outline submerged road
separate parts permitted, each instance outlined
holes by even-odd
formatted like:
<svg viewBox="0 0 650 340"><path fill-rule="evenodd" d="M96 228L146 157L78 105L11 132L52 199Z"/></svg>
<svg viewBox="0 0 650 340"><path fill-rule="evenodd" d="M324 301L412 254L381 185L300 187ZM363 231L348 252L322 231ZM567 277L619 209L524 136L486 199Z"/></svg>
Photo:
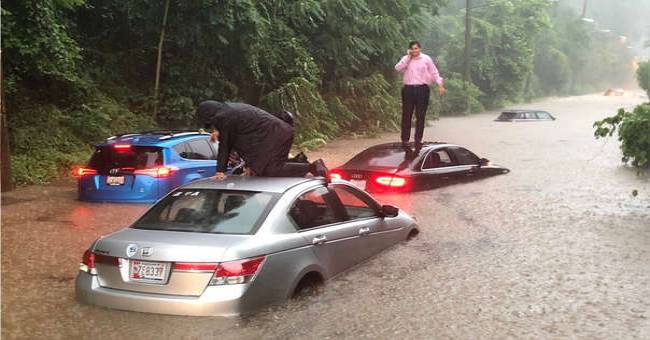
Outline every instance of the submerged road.
<svg viewBox="0 0 650 340"><path fill-rule="evenodd" d="M510 174L408 195L380 195L379 200L396 205L416 216L423 231L416 240L398 245L328 282L319 294L270 308L242 318L182 317L119 311L77 304L74 300L74 281L82 253L94 239L131 223L147 205L93 204L75 201L76 187L71 181L22 188L2 196L2 338L189 339L394 338L586 338L617 339L650 338L650 173L639 177L635 170L621 164L617 140L594 140L592 122L615 113L619 107L631 107L643 101L636 92L621 97L586 96L550 99L518 107L546 109L558 118L553 122L523 123L496 123L496 112L441 119L425 130L425 139L458 143L498 164L511 168ZM370 139L338 140L309 155L324 158L330 166L340 164L365 147L399 139L396 133Z"/></svg>

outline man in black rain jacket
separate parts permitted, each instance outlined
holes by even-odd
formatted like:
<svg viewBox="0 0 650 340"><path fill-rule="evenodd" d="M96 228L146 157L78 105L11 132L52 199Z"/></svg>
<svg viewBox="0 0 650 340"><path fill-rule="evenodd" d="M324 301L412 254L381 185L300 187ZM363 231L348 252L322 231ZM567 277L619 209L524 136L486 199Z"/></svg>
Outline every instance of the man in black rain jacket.
<svg viewBox="0 0 650 340"><path fill-rule="evenodd" d="M279 177L301 177L310 172L316 176L327 176L327 169L321 159L311 163L297 163L288 161L288 155L293 142L294 134L293 127L284 121L257 107L242 103L238 103L211 101L204 101L197 107L197 118L200 124L207 128L214 128L219 131L219 144L216 179L224 179L229 155L232 150L236 150L256 176Z"/></svg>

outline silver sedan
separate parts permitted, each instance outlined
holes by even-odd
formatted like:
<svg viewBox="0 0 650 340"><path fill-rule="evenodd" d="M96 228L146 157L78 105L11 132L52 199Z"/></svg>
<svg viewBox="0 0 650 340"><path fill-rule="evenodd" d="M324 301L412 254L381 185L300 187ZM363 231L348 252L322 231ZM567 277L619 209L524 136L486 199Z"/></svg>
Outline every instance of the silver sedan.
<svg viewBox="0 0 650 340"><path fill-rule="evenodd" d="M394 207L380 205L366 193L347 182L335 180L328 184L321 178L263 178L234 176L220 182L212 180L197 181L174 191L153 206L131 226L96 240L84 254L76 282L76 297L79 302L119 309L155 313L204 316L211 315L229 316L250 312L262 306L282 301L293 296L303 288L328 279L389 247L418 233L418 227L411 217Z"/></svg>

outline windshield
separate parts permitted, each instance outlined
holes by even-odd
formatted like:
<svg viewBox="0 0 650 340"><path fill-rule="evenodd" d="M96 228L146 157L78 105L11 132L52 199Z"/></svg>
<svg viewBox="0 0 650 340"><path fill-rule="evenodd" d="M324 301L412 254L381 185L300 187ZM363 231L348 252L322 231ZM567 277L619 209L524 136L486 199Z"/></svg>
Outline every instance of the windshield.
<svg viewBox="0 0 650 340"><path fill-rule="evenodd" d="M263 192L218 190L210 189L182 189L170 194L151 209L134 224L131 228L140 229L225 234L251 234L266 215L272 206L274 194Z"/></svg>
<svg viewBox="0 0 650 340"><path fill-rule="evenodd" d="M515 119L517 113L513 112L504 112L497 118L502 120L511 119Z"/></svg>
<svg viewBox="0 0 650 340"><path fill-rule="evenodd" d="M96 148L95 152L91 158L88 165L92 168L97 170L101 174L106 174L112 169L118 168L122 170L133 170L151 168L162 165L163 161L162 151L160 147L142 146L133 146L123 149L116 149L112 146L101 146Z"/></svg>

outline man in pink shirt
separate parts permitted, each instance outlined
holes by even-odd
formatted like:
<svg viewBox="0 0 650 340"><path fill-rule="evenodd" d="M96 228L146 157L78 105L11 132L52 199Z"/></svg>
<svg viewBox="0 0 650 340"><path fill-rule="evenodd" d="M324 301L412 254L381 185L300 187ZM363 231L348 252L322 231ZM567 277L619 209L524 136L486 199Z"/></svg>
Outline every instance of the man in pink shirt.
<svg viewBox="0 0 650 340"><path fill-rule="evenodd" d="M406 148L410 138L411 123L413 112L415 109L416 119L415 146L417 150L421 149L426 112L429 102L430 92L429 85L436 81L438 93L441 97L445 92L443 81L435 65L430 57L420 52L421 47L419 41L413 41L409 43L409 48L406 55L395 65L395 69L403 75L403 87L401 92L403 109L402 113L401 132L401 141Z"/></svg>

